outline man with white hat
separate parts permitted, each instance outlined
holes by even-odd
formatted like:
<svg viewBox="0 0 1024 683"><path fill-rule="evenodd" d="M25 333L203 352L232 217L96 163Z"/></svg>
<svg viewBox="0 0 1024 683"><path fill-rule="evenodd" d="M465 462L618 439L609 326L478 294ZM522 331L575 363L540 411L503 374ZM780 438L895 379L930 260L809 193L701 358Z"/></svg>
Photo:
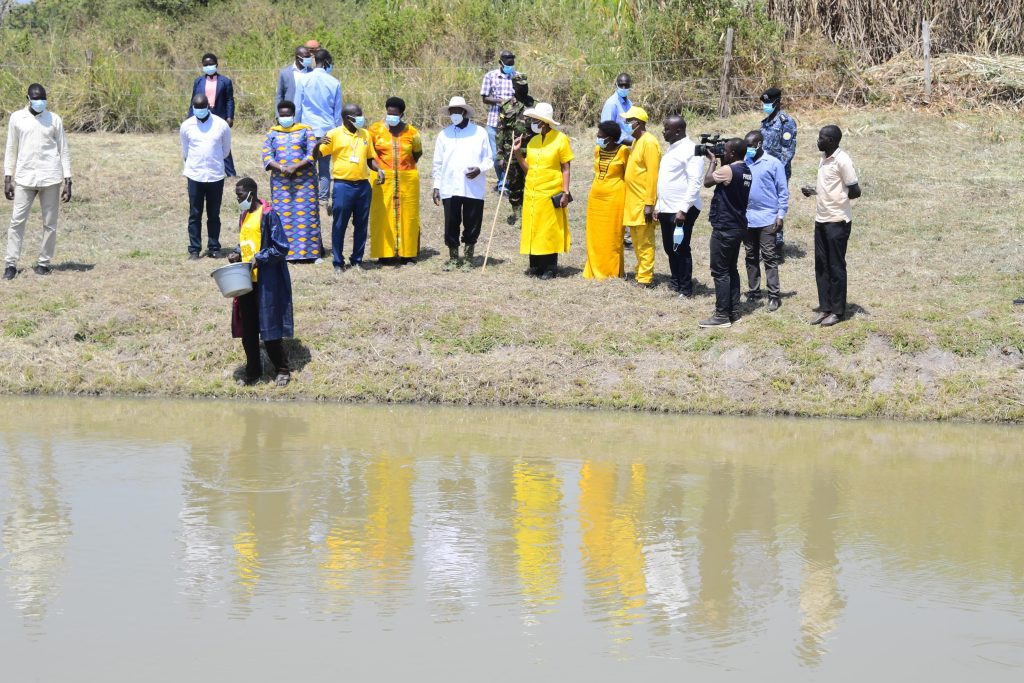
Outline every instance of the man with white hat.
<svg viewBox="0 0 1024 683"><path fill-rule="evenodd" d="M432 171L434 204L444 206L445 243L449 250L449 259L445 265L445 271L457 267L471 268L475 246L481 230L486 184L486 170L493 168L493 155L487 132L471 120L475 113L462 96L455 96L441 112L450 117L451 124L439 133L435 142ZM464 260L459 256L460 228L462 242L465 246Z"/></svg>

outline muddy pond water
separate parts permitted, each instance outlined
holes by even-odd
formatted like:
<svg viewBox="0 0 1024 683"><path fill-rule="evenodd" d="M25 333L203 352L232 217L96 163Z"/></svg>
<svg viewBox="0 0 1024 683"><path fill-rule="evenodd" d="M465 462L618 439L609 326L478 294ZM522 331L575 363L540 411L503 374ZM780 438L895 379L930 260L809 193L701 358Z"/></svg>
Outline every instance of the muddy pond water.
<svg viewBox="0 0 1024 683"><path fill-rule="evenodd" d="M0 398L0 646L4 681L621 681L625 680L772 681L1022 681L1024 675L1024 430L1010 426L708 418L596 412L281 404Z"/></svg>

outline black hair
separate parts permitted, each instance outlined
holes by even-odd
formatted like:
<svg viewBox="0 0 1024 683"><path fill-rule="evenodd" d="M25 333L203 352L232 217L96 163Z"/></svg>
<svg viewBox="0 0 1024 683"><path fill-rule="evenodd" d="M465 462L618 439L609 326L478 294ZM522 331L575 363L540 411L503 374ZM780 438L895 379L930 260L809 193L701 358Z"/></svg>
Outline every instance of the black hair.
<svg viewBox="0 0 1024 683"><path fill-rule="evenodd" d="M752 130L748 132L744 138L744 142L748 138L752 137L752 136L756 137L759 141L763 143L763 134L758 130Z"/></svg>
<svg viewBox="0 0 1024 683"><path fill-rule="evenodd" d="M325 49L321 48L315 52L314 56L317 64L322 66L333 65L333 58L330 52Z"/></svg>
<svg viewBox="0 0 1024 683"><path fill-rule="evenodd" d="M821 132L830 138L834 140L837 145L841 142L842 136L842 131L837 125L830 124L822 127Z"/></svg>
<svg viewBox="0 0 1024 683"><path fill-rule="evenodd" d="M31 83L28 87L26 92L30 99L33 91L37 91L42 90L45 94L45 87L38 83Z"/></svg>
<svg viewBox="0 0 1024 683"><path fill-rule="evenodd" d="M744 140L740 138L732 138L725 141L725 147L733 152L738 157L742 159L745 153L746 145Z"/></svg>
<svg viewBox="0 0 1024 683"><path fill-rule="evenodd" d="M629 73L623 72L616 76L615 82L618 83L618 81L624 77L630 81L631 82L632 82L632 78Z"/></svg>
<svg viewBox="0 0 1024 683"><path fill-rule="evenodd" d="M282 99L277 105L277 110L284 108L290 109L294 113L296 110L296 105L291 101L286 99Z"/></svg>
<svg viewBox="0 0 1024 683"><path fill-rule="evenodd" d="M240 188L247 192L256 193L258 192L258 187L256 181L252 178L247 176L237 180L236 187Z"/></svg>
<svg viewBox="0 0 1024 683"><path fill-rule="evenodd" d="M602 136L611 138L616 141L618 141L622 132L619 124L611 120L607 120L601 122L598 126L598 131Z"/></svg>
<svg viewBox="0 0 1024 683"><path fill-rule="evenodd" d="M386 109L394 107L398 109L403 115L406 109L406 105L405 101L401 97L393 96L386 99L385 106Z"/></svg>
<svg viewBox="0 0 1024 683"><path fill-rule="evenodd" d="M685 119L681 114L676 113L670 115L664 120L663 125L667 125L670 120L677 119L680 121L681 130L684 136L686 135L686 131L687 127Z"/></svg>
<svg viewBox="0 0 1024 683"><path fill-rule="evenodd" d="M202 56L201 61L204 61L208 59L212 59L215 63L219 60L218 59L216 55L212 53L207 53Z"/></svg>

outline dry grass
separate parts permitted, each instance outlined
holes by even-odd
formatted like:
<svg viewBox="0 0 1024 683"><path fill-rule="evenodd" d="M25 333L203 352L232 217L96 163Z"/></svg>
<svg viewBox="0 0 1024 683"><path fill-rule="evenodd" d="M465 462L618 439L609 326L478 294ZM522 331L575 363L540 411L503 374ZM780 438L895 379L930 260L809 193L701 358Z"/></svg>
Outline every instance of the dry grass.
<svg viewBox="0 0 1024 683"><path fill-rule="evenodd" d="M240 344L228 336L229 308L208 276L213 261L186 262L185 195L174 136L79 135L72 138L78 196L64 213L55 274L43 280L27 270L0 288L0 390L18 393L122 394L607 407L644 410L1020 421L1024 416L1024 312L1010 301L1024 293L1024 268L1016 210L1024 151L1024 123L1004 114L945 117L905 112L797 112L802 129L792 188L814 181L814 131L827 121L841 123L865 193L856 209L850 253L852 320L827 330L805 324L817 299L813 280L812 201L796 198L787 229L789 255L781 271L785 305L775 314L753 309L731 330L706 332L695 326L711 309L706 216L699 219L694 251L699 297L682 303L662 288L646 292L623 281L596 283L578 277L584 261L583 201L572 204L573 249L561 262L566 275L548 284L524 277L517 232L500 217L492 253L499 259L486 273L442 273L441 212L426 200L423 211L424 257L415 265L334 276L329 266L293 266L297 335L291 350L299 368L292 385L282 392L267 384L240 390L232 382L243 360ZM574 193L582 200L589 186L592 130L574 134ZM259 138L241 135L235 154L241 172L263 177L255 161ZM711 130L743 132L757 124L754 113L716 124L691 123L691 134ZM233 210L224 207L224 245L234 244ZM28 230L28 255L38 246L38 213ZM655 269L664 283L666 262L660 251ZM496 202L487 200L486 235Z"/></svg>

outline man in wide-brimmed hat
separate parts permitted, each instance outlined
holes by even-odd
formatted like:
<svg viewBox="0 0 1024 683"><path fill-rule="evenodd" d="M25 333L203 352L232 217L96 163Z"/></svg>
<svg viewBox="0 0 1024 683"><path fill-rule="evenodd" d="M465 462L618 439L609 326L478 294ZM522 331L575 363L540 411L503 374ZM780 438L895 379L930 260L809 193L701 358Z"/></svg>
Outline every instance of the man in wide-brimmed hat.
<svg viewBox="0 0 1024 683"><path fill-rule="evenodd" d="M447 107L442 108L442 113L450 118L451 124L439 133L435 142L432 171L434 204L444 206L445 243L449 250L449 259L445 265L445 271L458 267L471 268L475 246L481 230L486 182L486 171L493 167L492 149L486 131L472 121L475 112L462 96L452 97ZM462 243L466 245L464 259L459 256L460 228Z"/></svg>

